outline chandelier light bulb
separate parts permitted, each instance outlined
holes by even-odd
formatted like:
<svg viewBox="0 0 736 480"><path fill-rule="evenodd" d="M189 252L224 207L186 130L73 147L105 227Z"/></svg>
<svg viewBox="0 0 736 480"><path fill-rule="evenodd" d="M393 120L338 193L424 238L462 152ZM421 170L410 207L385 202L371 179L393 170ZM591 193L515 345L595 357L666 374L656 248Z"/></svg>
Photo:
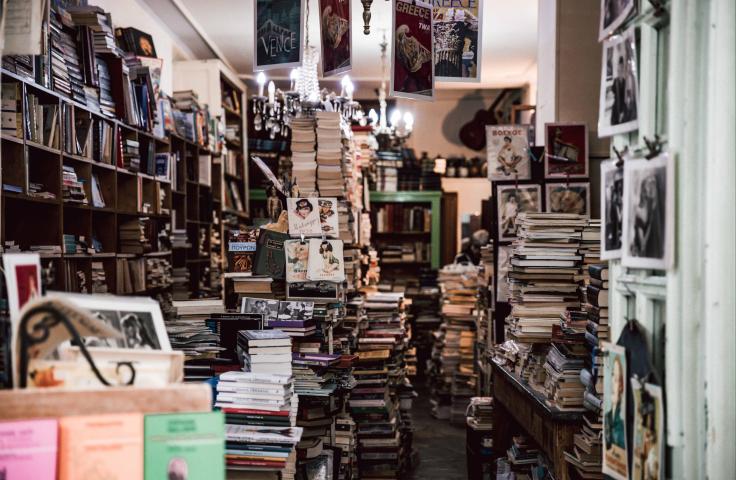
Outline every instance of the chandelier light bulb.
<svg viewBox="0 0 736 480"><path fill-rule="evenodd" d="M266 82L266 77L265 73L262 71L257 74L256 80L259 88L258 94L259 98L263 96L263 92L264 86Z"/></svg>
<svg viewBox="0 0 736 480"><path fill-rule="evenodd" d="M392 127L396 128L398 125L398 123L401 119L401 113L399 109L395 109L391 114L389 120Z"/></svg>
<svg viewBox="0 0 736 480"><path fill-rule="evenodd" d="M379 119L378 116L378 115L375 109L371 108L368 114L369 119L370 119L372 124L375 125L377 124Z"/></svg>
<svg viewBox="0 0 736 480"><path fill-rule="evenodd" d="M414 121L414 117L412 113L411 112L407 112L403 115L403 119L405 126L406 130L412 130Z"/></svg>

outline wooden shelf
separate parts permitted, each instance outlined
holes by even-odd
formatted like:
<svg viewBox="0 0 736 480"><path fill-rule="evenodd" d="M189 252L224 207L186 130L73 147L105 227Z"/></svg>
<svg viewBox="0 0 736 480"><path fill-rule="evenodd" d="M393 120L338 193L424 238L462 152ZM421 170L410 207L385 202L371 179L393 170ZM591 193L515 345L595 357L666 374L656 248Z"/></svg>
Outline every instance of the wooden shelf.
<svg viewBox="0 0 736 480"><path fill-rule="evenodd" d="M28 147L30 147L41 150L58 155L62 153L60 149L58 149L46 146L45 145L28 140L26 140L25 143Z"/></svg>

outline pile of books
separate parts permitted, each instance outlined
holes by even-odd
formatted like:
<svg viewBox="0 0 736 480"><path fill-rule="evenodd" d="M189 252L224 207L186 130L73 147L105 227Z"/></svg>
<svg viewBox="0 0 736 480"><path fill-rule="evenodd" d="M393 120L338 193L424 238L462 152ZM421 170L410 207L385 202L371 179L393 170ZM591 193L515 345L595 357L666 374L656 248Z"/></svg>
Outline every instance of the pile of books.
<svg viewBox="0 0 736 480"><path fill-rule="evenodd" d="M225 311L221 300L192 300L190 301L176 301L172 302L174 317L166 320L166 327L172 347L183 352L185 356L185 367L184 372L186 381L194 381L207 376L211 371L209 363L194 365L190 364L192 360L214 359L223 349L219 346L219 336L206 326L206 321L211 314Z"/></svg>
<svg viewBox="0 0 736 480"><path fill-rule="evenodd" d="M166 257L148 257L146 260L146 279L147 289L151 290L156 289L164 289L168 287L172 284L172 267L170 259Z"/></svg>
<svg viewBox="0 0 736 480"><path fill-rule="evenodd" d="M73 166L67 165L63 165L63 169L62 174L63 174L62 193L64 202L87 204L88 202L86 193L84 187L83 181L79 179Z"/></svg>
<svg viewBox="0 0 736 480"><path fill-rule="evenodd" d="M322 197L345 197L345 184L342 167L343 155L341 129L341 117L339 112L320 111L316 113L317 161L317 185Z"/></svg>
<svg viewBox="0 0 736 480"><path fill-rule="evenodd" d="M103 262L99 261L91 261L91 293L108 293L107 280L106 276L106 272L104 268Z"/></svg>
<svg viewBox="0 0 736 480"><path fill-rule="evenodd" d="M398 191L399 182L398 177L398 170L403 164L401 155L399 152L391 150L380 150L375 153L375 163L377 170L376 191L390 192L394 192Z"/></svg>
<svg viewBox="0 0 736 480"><path fill-rule="evenodd" d="M238 347L238 355L244 371L256 373L278 373L291 375L292 371L291 337L286 333L280 330L243 330L238 333L237 343Z"/></svg>
<svg viewBox="0 0 736 480"><path fill-rule="evenodd" d="M292 163L292 177L296 181L299 191L299 196L309 196L317 192L316 183L316 166L317 168L315 145L316 141L315 126L315 119L310 117L300 117L292 120L292 137L291 141Z"/></svg>
<svg viewBox="0 0 736 480"><path fill-rule="evenodd" d="M584 365L586 354L583 344L572 341L564 343L553 341L546 358L544 366L546 377L544 384L544 390L548 404L561 410L582 410L584 387L580 379L580 372Z"/></svg>
<svg viewBox="0 0 736 480"><path fill-rule="evenodd" d="M49 15L49 29L50 33L49 44L51 55L51 83L52 89L85 105L86 99L84 88L84 79L82 73L75 43L67 28L73 30L71 25L66 26L62 23L66 18L53 8Z"/></svg>
<svg viewBox="0 0 736 480"><path fill-rule="evenodd" d="M123 157L121 166L132 172L138 172L141 166L140 151L140 144L137 140L129 139L122 139Z"/></svg>
<svg viewBox="0 0 736 480"><path fill-rule="evenodd" d="M151 243L147 234L151 226L149 217L139 217L127 220L119 220L118 231L119 229L119 251L122 253L142 254L151 251L152 247Z"/></svg>

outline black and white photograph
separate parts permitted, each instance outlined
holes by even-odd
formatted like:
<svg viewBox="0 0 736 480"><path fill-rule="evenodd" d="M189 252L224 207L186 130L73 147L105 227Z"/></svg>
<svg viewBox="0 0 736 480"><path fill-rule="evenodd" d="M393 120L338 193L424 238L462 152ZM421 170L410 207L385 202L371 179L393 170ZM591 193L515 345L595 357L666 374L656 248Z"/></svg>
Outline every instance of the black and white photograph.
<svg viewBox="0 0 736 480"><path fill-rule="evenodd" d="M624 133L638 129L638 83L635 29L633 26L621 34L603 41L603 55L601 80L599 114L598 131L599 137L604 137Z"/></svg>
<svg viewBox="0 0 736 480"><path fill-rule="evenodd" d="M508 279L508 273L511 268L511 262L510 264L512 250L512 246L498 246L498 264L497 283L496 287L497 293L497 302L508 302L509 298Z"/></svg>
<svg viewBox="0 0 736 480"><path fill-rule="evenodd" d="M570 183L548 183L546 186L546 211L552 213L566 213L590 216L590 183L586 182L572 182Z"/></svg>
<svg viewBox="0 0 736 480"><path fill-rule="evenodd" d="M529 125L494 125L486 127L486 136L488 171L488 180L527 180L531 178L531 170L529 154Z"/></svg>
<svg viewBox="0 0 736 480"><path fill-rule="evenodd" d="M516 219L519 213L526 212L541 212L541 187L538 185L504 185L497 188L498 241L504 241L513 240L516 236L517 227L516 223Z"/></svg>
<svg viewBox="0 0 736 480"><path fill-rule="evenodd" d="M241 313L251 313L262 314L264 319L264 323L267 327L271 320L277 320L279 311L279 300L250 297L243 297L241 301Z"/></svg>
<svg viewBox="0 0 736 480"><path fill-rule="evenodd" d="M282 321L295 320L308 320L312 319L314 307L314 302L304 301L279 301L278 320Z"/></svg>
<svg viewBox="0 0 736 480"><path fill-rule="evenodd" d="M621 258L623 209L623 168L616 166L616 160L601 162L601 196L600 200L601 212L601 252L600 259L605 260Z"/></svg>
<svg viewBox="0 0 736 480"><path fill-rule="evenodd" d="M287 288L286 297L291 300L299 299L338 300L338 284L333 282L321 281L315 282L303 282L287 283L286 288Z"/></svg>
<svg viewBox="0 0 736 480"><path fill-rule="evenodd" d="M626 20L631 14L635 7L635 0L601 0L601 13L599 35L599 41L603 40L612 33L616 31Z"/></svg>
<svg viewBox="0 0 736 480"><path fill-rule="evenodd" d="M149 312L141 311L119 311L118 313L121 330L124 335L125 348L138 349L147 349L160 350L160 345L156 335L153 317Z"/></svg>
<svg viewBox="0 0 736 480"><path fill-rule="evenodd" d="M622 264L627 267L666 270L671 264L672 254L671 250L674 225L673 175L668 153L662 153L651 159L628 160L624 166L624 199Z"/></svg>

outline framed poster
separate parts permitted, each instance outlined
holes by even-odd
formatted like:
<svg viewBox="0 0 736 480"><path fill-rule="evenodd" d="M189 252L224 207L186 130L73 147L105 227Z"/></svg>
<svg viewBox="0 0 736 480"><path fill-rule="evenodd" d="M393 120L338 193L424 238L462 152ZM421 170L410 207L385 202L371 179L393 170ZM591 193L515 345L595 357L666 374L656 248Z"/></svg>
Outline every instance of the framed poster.
<svg viewBox="0 0 736 480"><path fill-rule="evenodd" d="M351 70L352 48L351 7L351 0L319 0L322 56L321 54L322 73L323 77L334 76Z"/></svg>
<svg viewBox="0 0 736 480"><path fill-rule="evenodd" d="M611 160L601 163L601 196L600 200L601 216L601 260L621 258L622 242L623 200L624 174L623 169L616 166L617 161Z"/></svg>
<svg viewBox="0 0 736 480"><path fill-rule="evenodd" d="M482 41L482 0L443 0L433 2L433 21L432 25L434 42L434 73L436 81L455 82L479 82L481 77Z"/></svg>
<svg viewBox="0 0 736 480"><path fill-rule="evenodd" d="M531 176L531 169L529 151L529 125L494 125L486 127L486 138L488 177L490 181L505 180L529 180Z"/></svg>
<svg viewBox="0 0 736 480"><path fill-rule="evenodd" d="M547 123L545 127L545 178L573 178L588 177L589 168L588 155L588 133L586 124L564 123Z"/></svg>
<svg viewBox="0 0 736 480"><path fill-rule="evenodd" d="M390 95L400 97L423 100L433 100L434 94L433 52L432 31L432 4L419 1L393 0L392 17L392 28L393 36L391 62Z"/></svg>
<svg viewBox="0 0 736 480"><path fill-rule="evenodd" d="M304 24L305 0L254 0L254 44L255 49L253 71L259 71L277 68L291 68L301 66L303 55L303 28Z"/></svg>
<svg viewBox="0 0 736 480"><path fill-rule="evenodd" d="M517 230L516 219L519 213L526 212L542 212L541 185L499 185L497 188L497 209L498 241L509 241L515 239Z"/></svg>
<svg viewBox="0 0 736 480"><path fill-rule="evenodd" d="M546 208L549 213L566 213L590 216L591 209L590 204L590 183L586 182L575 182L571 183L550 183L546 184Z"/></svg>
<svg viewBox="0 0 736 480"><path fill-rule="evenodd" d="M599 138L633 131L638 129L638 83L635 29L632 27L623 33L607 39L603 42L603 55L599 104L599 114L598 129Z"/></svg>

